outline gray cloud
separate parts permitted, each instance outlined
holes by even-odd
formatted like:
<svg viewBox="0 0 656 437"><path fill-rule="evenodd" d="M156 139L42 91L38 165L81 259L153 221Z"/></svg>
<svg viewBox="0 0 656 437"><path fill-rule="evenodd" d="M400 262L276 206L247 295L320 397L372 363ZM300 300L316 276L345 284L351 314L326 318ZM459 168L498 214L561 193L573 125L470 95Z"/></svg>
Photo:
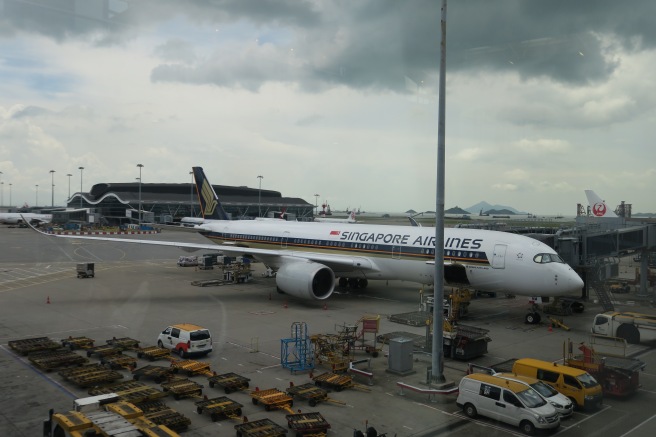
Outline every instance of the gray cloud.
<svg viewBox="0 0 656 437"><path fill-rule="evenodd" d="M404 76L418 83L434 76L438 65L440 2L425 0L402 2L395 0L341 1L313 3L296 0L257 1L251 0L105 2L100 0L88 0L57 6L46 0L5 0L1 26L5 35L18 30L43 34L58 40L93 34L96 44L113 44L131 38L141 27L154 25L182 17L202 25L220 26L226 23L244 22L263 33L288 33L289 41L274 45L269 65L257 64L251 56L244 56L228 62L217 52L198 62L194 48L174 41L165 42L155 52L165 61L152 72L152 80L241 87L255 91L268 81L294 81L307 90L317 90L336 85L362 89L386 89L407 93ZM612 0L561 0L539 1L507 0L462 0L448 3L447 65L450 71L483 69L515 72L522 78L547 77L557 82L576 85L604 81L616 69L616 62L606 57L599 35L613 35L626 50L652 49L656 43L656 29L649 20L656 14L656 3L650 0L633 0L629 6ZM291 47L297 58L293 61L286 57Z"/></svg>

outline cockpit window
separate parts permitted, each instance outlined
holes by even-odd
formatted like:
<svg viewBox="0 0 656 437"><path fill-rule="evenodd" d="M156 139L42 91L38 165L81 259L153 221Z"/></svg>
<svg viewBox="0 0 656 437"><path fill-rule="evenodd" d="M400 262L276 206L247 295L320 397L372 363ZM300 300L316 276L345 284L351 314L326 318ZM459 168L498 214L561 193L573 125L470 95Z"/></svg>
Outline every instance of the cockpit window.
<svg viewBox="0 0 656 437"><path fill-rule="evenodd" d="M555 254L545 253L541 253L543 254L539 254L535 255L533 259L535 263L544 264L554 262L560 263L564 263L564 261L559 255Z"/></svg>

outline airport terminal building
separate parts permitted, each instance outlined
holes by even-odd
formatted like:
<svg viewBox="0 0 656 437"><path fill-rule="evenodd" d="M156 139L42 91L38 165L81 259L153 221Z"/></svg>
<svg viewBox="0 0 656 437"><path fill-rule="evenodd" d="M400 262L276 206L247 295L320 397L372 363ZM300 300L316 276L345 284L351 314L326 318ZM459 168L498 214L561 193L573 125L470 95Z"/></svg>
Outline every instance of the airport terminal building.
<svg viewBox="0 0 656 437"><path fill-rule="evenodd" d="M138 222L138 214L140 202L142 207L142 221L161 224L178 222L182 217L201 217L200 207L195 185L188 183L143 183L99 183L94 185L88 193L76 193L68 200L67 207L74 209L88 209L96 214L102 224L117 225ZM285 210L288 220L312 220L314 206L300 198L283 197L280 192L255 188L213 185L215 191L219 197L223 207L233 219L253 219L257 217L275 217Z"/></svg>

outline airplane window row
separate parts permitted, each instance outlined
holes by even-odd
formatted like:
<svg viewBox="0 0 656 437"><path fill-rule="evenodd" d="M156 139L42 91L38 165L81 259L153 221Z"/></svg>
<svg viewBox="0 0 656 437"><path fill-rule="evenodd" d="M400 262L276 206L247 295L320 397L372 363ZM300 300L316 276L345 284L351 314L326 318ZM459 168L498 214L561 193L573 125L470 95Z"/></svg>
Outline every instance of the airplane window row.
<svg viewBox="0 0 656 437"><path fill-rule="evenodd" d="M446 256L462 257L475 258L480 258L481 254L478 252L471 252L457 251L447 250L445 253Z"/></svg>
<svg viewBox="0 0 656 437"><path fill-rule="evenodd" d="M559 255L555 254L552 254L544 253L542 254L538 254L534 256L533 261L540 264L544 264L554 262L560 263L564 263L564 261Z"/></svg>

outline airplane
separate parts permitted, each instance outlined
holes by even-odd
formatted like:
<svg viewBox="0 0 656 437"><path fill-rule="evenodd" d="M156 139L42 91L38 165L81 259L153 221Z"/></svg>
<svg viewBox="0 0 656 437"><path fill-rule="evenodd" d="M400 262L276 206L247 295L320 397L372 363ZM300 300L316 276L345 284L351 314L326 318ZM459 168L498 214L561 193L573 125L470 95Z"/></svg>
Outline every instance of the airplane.
<svg viewBox="0 0 656 437"><path fill-rule="evenodd" d="M33 224L37 224L38 225L46 223L50 223L52 220L52 214L23 213L0 213L0 223L5 224L19 224L28 221Z"/></svg>
<svg viewBox="0 0 656 437"><path fill-rule="evenodd" d="M82 237L66 235L53 235L57 238L82 238L131 244L146 244L175 247L187 250L218 250L229 256L246 256L259 260L274 272L278 290L297 298L311 300L325 300L331 296L337 284L354 288L365 288L370 280L400 280L432 285L434 281L435 227L338 223L311 223L284 221L236 221L220 219L194 226L199 233L218 245L135 239L115 239L107 237ZM444 233L444 282L450 286L465 286L478 290L516 295L551 297L580 293L584 283L579 276L552 248L541 242L525 236L497 231L474 229L445 228ZM201 209L209 215L227 216L218 197L209 183L201 167L193 167Z"/></svg>
<svg viewBox="0 0 656 437"><path fill-rule="evenodd" d="M318 217L314 218L314 222L333 223L356 223L356 213L355 211L351 211L348 217L349 218L343 219L338 218Z"/></svg>
<svg viewBox="0 0 656 437"><path fill-rule="evenodd" d="M584 190L589 204L590 211L595 217L606 218L616 218L618 217L613 210L607 207L605 201L600 198L594 191L590 190Z"/></svg>

